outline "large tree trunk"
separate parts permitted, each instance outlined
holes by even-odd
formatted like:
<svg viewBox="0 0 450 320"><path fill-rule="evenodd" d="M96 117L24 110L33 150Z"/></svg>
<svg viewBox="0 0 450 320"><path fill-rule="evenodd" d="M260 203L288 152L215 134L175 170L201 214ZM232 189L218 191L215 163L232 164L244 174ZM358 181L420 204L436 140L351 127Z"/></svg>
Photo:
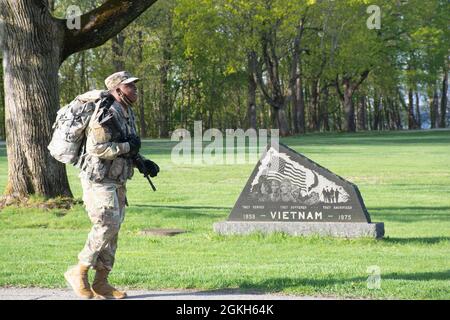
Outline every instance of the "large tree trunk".
<svg viewBox="0 0 450 320"><path fill-rule="evenodd" d="M33 194L39 194L47 197L64 196L72 196L68 183L65 166L54 159L46 149L50 141L52 130L51 126L56 116L57 106L59 105L58 72L60 61L60 50L63 38L62 30L43 7L32 1L20 0L3 0L1 4L5 23L5 36L3 56L4 62L4 79L6 110L7 151L8 155L8 183L5 191L6 195L15 194L22 196Z"/></svg>
<svg viewBox="0 0 450 320"><path fill-rule="evenodd" d="M358 116L357 129L360 130L367 130L367 126L366 115L367 114L366 109L367 111L366 102L366 97L363 95L362 95L359 100Z"/></svg>
<svg viewBox="0 0 450 320"><path fill-rule="evenodd" d="M256 96L257 84L255 81L255 76L256 72L255 68L256 62L252 61L255 55L250 53L247 58L247 71L248 75L247 96L247 110L248 124L249 128L252 128L256 130L257 126L257 117Z"/></svg>
<svg viewBox="0 0 450 320"><path fill-rule="evenodd" d="M344 79L343 83L344 85L344 93L343 91L344 97L343 103L344 109L344 128L349 132L355 132L356 130L355 117L355 113L352 95L352 92L349 79Z"/></svg>
<svg viewBox="0 0 450 320"><path fill-rule="evenodd" d="M145 104L144 85L142 81L141 80L138 84L139 96L139 122L140 136L142 137L146 137L147 135L147 127L145 119ZM143 61L143 46L142 31L138 31L138 60L141 65L142 65Z"/></svg>
<svg viewBox="0 0 450 320"><path fill-rule="evenodd" d="M330 131L329 122L328 102L329 92L328 87L323 88L323 98L320 104L320 109L321 111L319 117L321 118L320 120L323 131Z"/></svg>
<svg viewBox="0 0 450 320"><path fill-rule="evenodd" d="M395 129L398 130L402 129L402 126L400 112L400 107L398 102L397 99L394 98L393 103L394 108L393 113L394 120L395 124Z"/></svg>
<svg viewBox="0 0 450 320"><path fill-rule="evenodd" d="M49 5L48 5L50 12L53 12L55 9L55 0L48 0Z"/></svg>
<svg viewBox="0 0 450 320"><path fill-rule="evenodd" d="M430 101L429 106L430 104L430 124L431 128L437 128L439 124L439 105L438 92L436 88L434 88L433 91L433 96L429 99Z"/></svg>
<svg viewBox="0 0 450 320"><path fill-rule="evenodd" d="M282 136L287 136L290 134L288 121L286 113L285 108L273 108L274 113L274 117L276 124L276 125L279 130L279 135Z"/></svg>
<svg viewBox="0 0 450 320"><path fill-rule="evenodd" d="M381 103L382 97L375 94L374 100L373 111L373 130L380 130L381 128Z"/></svg>
<svg viewBox="0 0 450 320"><path fill-rule="evenodd" d="M302 17L297 28L297 32L293 44L293 51L292 60L290 81L289 81L291 93L293 104L293 108L292 112L293 116L293 123L294 133L306 133L305 116L305 104L303 92L302 66L301 53L301 44L304 31L305 18Z"/></svg>
<svg viewBox="0 0 450 320"><path fill-rule="evenodd" d="M89 87L88 83L86 67L86 52L84 51L80 53L81 57L80 76L80 86L81 92L85 92L88 91Z"/></svg>
<svg viewBox="0 0 450 320"><path fill-rule="evenodd" d="M285 136L290 135L289 124L285 110L286 106L286 98L282 89L279 66L280 60L277 56L276 51L276 34L268 32L270 33L264 33L261 39L262 49L262 54L267 70L268 76L265 82L263 79L261 65L256 63L256 59L253 60L255 64L256 76L255 80L258 84L267 102L271 107L273 111L273 118L281 136Z"/></svg>
<svg viewBox="0 0 450 320"><path fill-rule="evenodd" d="M47 197L64 196L72 196L64 165L53 159L47 149L52 133L52 124L55 119L59 103L58 70L61 63L73 53L101 45L124 28L157 0L129 0L125 1L108 0L99 7L81 16L81 28L69 30L66 25L66 21L57 19L51 16L48 1L36 0L0 0L0 18L4 23L3 52L8 164L8 181L5 193L20 196L35 194Z"/></svg>
<svg viewBox="0 0 450 320"><path fill-rule="evenodd" d="M441 105L440 116L440 120L439 124L440 128L445 128L446 126L447 105L448 101L447 95L448 87L448 69L444 67L444 77L442 83L442 92Z"/></svg>
<svg viewBox="0 0 450 320"><path fill-rule="evenodd" d="M295 80L293 105L294 107L294 127L297 133L306 133L305 116L305 104L303 90L303 81L301 73L301 67L299 64L299 73Z"/></svg>
<svg viewBox="0 0 450 320"><path fill-rule="evenodd" d="M159 138L167 138L169 135L169 110L170 106L169 95L169 74L171 54L167 43L162 43L162 60L160 64L159 74L160 78L160 115Z"/></svg>
<svg viewBox="0 0 450 320"><path fill-rule="evenodd" d="M143 137L147 137L147 125L145 119L145 99L144 88L144 84L141 82L142 83L138 83L138 87L139 99L138 103L139 105L139 121L140 137L145 138Z"/></svg>
<svg viewBox="0 0 450 320"><path fill-rule="evenodd" d="M368 97L367 102L367 126L368 130L374 130L374 125L373 121L374 115L374 110L373 103L370 101L374 101Z"/></svg>
<svg viewBox="0 0 450 320"><path fill-rule="evenodd" d="M416 129L417 127L417 126L414 114L414 109L413 92L411 88L408 91L408 128L409 130Z"/></svg>
<svg viewBox="0 0 450 320"><path fill-rule="evenodd" d="M421 129L422 121L421 122L420 105L420 101L419 94L416 90L415 94L416 102L416 124L418 129Z"/></svg>
<svg viewBox="0 0 450 320"><path fill-rule="evenodd" d="M386 107L386 99L383 95L381 96L380 97L378 110L379 118L379 129L381 132L384 128L384 112L383 112Z"/></svg>
<svg viewBox="0 0 450 320"><path fill-rule="evenodd" d="M393 118L392 113L393 107L392 100L391 100L388 95L385 100L384 117L384 129L390 130L394 130L395 128L395 126L393 122Z"/></svg>
<svg viewBox="0 0 450 320"><path fill-rule="evenodd" d="M359 79L352 79L352 77L345 75L342 80L343 91L341 91L339 80L339 74L337 77L335 83L336 88L339 96L343 105L344 111L344 126L346 131L351 132L356 132L355 111L353 100L353 96L356 91L363 81L368 77L370 70L366 70L360 74Z"/></svg>
<svg viewBox="0 0 450 320"><path fill-rule="evenodd" d="M397 114L397 110L396 103L394 99L390 98L389 101L389 130L396 130L398 127Z"/></svg>
<svg viewBox="0 0 450 320"><path fill-rule="evenodd" d="M294 133L306 133L305 118L305 104L303 90L303 81L301 73L301 64L299 63L294 75L290 82L290 88L292 96L292 111L293 125Z"/></svg>
<svg viewBox="0 0 450 320"><path fill-rule="evenodd" d="M117 72L125 70L124 47L125 40L125 36L121 33L119 33L119 34L112 38L112 44L111 42L112 47L113 57L112 62L114 66L115 71Z"/></svg>
<svg viewBox="0 0 450 320"><path fill-rule="evenodd" d="M342 116L342 111L343 107L341 102L339 105L339 107L334 114L335 114L335 131L343 131Z"/></svg>
<svg viewBox="0 0 450 320"><path fill-rule="evenodd" d="M313 79L311 85L311 89L310 116L310 128L315 131L319 131L320 128L319 115L319 83L318 79Z"/></svg>
<svg viewBox="0 0 450 320"><path fill-rule="evenodd" d="M396 118L396 129L399 130L403 129L401 116L400 107L398 103L396 103L395 120Z"/></svg>
<svg viewBox="0 0 450 320"><path fill-rule="evenodd" d="M4 102L5 102L4 96L3 79L3 70L0 66L0 138L1 140L5 139L6 135L5 124L5 106ZM2 56L0 56L0 65L2 65L2 60L3 60Z"/></svg>

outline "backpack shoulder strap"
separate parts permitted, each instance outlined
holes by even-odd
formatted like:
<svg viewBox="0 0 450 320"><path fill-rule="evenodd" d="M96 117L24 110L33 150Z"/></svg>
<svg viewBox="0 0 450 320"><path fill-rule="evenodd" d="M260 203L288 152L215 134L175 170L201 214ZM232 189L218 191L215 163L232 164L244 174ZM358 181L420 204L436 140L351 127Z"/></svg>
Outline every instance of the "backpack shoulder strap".
<svg viewBox="0 0 450 320"><path fill-rule="evenodd" d="M97 115L101 104L101 100L99 101L97 101L95 105L96 105L93 113L91 116L88 126L89 127L91 127L95 118Z"/></svg>

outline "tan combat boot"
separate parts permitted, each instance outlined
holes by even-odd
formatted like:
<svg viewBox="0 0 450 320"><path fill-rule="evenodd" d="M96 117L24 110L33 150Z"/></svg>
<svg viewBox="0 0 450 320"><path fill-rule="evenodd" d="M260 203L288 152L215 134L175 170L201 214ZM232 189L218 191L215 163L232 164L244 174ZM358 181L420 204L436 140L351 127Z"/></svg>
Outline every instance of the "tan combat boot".
<svg viewBox="0 0 450 320"><path fill-rule="evenodd" d="M72 288L77 296L86 299L90 299L94 297L94 295L90 287L88 280L88 276L89 266L85 266L81 264L78 264L67 271L64 275L65 278Z"/></svg>
<svg viewBox="0 0 450 320"><path fill-rule="evenodd" d="M103 299L122 299L128 296L126 293L118 290L113 287L108 283L107 278L110 271L103 269L101 270L97 270L95 276L94 281L92 285L92 290L96 297Z"/></svg>

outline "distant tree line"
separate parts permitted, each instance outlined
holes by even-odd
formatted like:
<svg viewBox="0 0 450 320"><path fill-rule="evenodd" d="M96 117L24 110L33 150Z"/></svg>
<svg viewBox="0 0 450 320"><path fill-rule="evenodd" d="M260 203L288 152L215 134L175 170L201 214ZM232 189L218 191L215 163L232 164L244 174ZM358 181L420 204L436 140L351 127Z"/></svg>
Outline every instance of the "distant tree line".
<svg viewBox="0 0 450 320"><path fill-rule="evenodd" d="M168 137L172 131L180 127L192 129L194 120L202 120L205 128L279 128L282 136L307 132L417 129L425 126L426 121L431 128L448 127L448 96L449 48L450 38L448 24L449 1L445 0L380 0L372 2L380 9L380 25L377 29L377 11L368 11L367 1L357 0L161 0L128 27L101 47L73 54L62 65L59 72L60 104L64 105L82 92L96 88L104 88L103 79L113 72L126 69L140 77L139 89L140 97L136 110L141 135L147 137ZM65 17L68 5L77 4L84 13L104 2L94 0L57 0L52 3L55 17ZM3 87L0 88L0 137L5 137Z"/></svg>

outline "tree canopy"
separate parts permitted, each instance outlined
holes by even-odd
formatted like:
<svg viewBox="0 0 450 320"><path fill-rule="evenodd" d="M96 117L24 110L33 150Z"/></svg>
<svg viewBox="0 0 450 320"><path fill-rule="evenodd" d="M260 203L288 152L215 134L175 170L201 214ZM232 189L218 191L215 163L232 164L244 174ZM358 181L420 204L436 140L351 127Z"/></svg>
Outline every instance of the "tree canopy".
<svg viewBox="0 0 450 320"><path fill-rule="evenodd" d="M392 129L448 126L447 100L450 38L448 24L449 2L444 0L421 1L417 0L380 1L350 0L335 1L327 0L160 0L125 29L102 46L73 54L66 59L59 70L60 105L66 104L83 91L104 87L103 80L109 74L124 68L144 79L140 85L141 97L138 113L140 132L149 137L168 137L171 131L181 127L192 129L194 120L202 120L205 127L230 128L280 128L283 134L293 134L308 131L343 131ZM91 35L85 40L84 29L69 36L72 47L78 50L97 46L102 42ZM105 1L81 0L76 2L82 13L82 21L105 6ZM68 0L55 0L53 15L61 19L66 18L68 6L74 3ZM370 28L375 12L367 9L371 4L379 7L380 28ZM103 21L113 33L114 15L108 16L105 9ZM64 56L68 56L73 50L66 50ZM4 118L0 117L3 129Z"/></svg>

